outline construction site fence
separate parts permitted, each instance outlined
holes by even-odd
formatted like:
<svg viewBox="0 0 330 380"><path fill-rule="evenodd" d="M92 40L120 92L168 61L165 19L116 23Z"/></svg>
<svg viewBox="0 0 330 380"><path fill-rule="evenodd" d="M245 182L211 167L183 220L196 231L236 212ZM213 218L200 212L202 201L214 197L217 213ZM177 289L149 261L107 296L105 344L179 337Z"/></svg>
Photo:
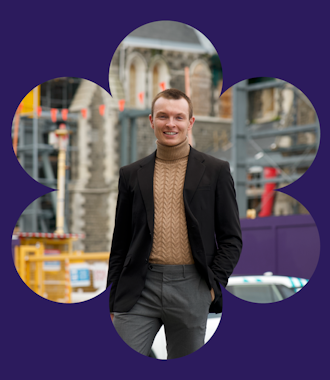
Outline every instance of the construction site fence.
<svg viewBox="0 0 330 380"><path fill-rule="evenodd" d="M79 292L87 295L96 295L105 289L105 284L101 289L92 285L96 282L94 277L97 271L90 270L87 283L82 287L76 286L72 286L70 274L70 265L80 263L91 269L103 262L103 269L101 273L104 277L105 269L105 263L107 266L109 259L109 252L83 253L80 251L72 251L72 253L63 251L59 254L52 255L44 254L44 249L43 245L35 245L26 245L16 246L14 258L16 268L18 273L27 286L37 294L43 297L56 302L71 303L73 292ZM45 263L51 263L56 264L56 268L45 268ZM101 278L101 283L106 281Z"/></svg>

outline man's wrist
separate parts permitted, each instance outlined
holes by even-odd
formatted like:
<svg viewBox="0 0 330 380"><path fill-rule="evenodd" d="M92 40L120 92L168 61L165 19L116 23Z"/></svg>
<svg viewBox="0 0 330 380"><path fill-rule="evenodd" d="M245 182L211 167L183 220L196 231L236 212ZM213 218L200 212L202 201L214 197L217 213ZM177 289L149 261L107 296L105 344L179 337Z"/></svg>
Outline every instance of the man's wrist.
<svg viewBox="0 0 330 380"><path fill-rule="evenodd" d="M211 288L210 293L211 291L212 303L214 301L215 297L215 293L213 288Z"/></svg>

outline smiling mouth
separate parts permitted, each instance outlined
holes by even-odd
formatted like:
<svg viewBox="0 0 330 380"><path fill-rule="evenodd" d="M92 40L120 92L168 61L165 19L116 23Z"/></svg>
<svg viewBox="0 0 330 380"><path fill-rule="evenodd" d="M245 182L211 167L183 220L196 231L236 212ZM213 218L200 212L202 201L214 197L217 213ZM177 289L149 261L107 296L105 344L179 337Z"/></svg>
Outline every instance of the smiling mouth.
<svg viewBox="0 0 330 380"><path fill-rule="evenodd" d="M164 134L169 135L175 135L178 133L176 132L164 132Z"/></svg>

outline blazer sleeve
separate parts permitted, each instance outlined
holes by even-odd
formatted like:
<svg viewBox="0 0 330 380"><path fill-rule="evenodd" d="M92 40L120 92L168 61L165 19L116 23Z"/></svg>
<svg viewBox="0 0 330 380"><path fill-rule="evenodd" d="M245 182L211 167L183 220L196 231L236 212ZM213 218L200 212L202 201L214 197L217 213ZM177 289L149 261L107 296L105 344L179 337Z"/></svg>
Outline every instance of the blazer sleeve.
<svg viewBox="0 0 330 380"><path fill-rule="evenodd" d="M242 240L241 231L238 208L236 200L236 194L234 186L234 182L230 172L229 162L224 162L219 171L216 190L215 207L215 235L217 246L217 252L211 266L211 270L215 275L215 280L225 287L227 285L228 279L232 273L239 259L242 248Z"/></svg>
<svg viewBox="0 0 330 380"><path fill-rule="evenodd" d="M107 280L107 287L112 284L110 295L110 311L113 311L116 288L131 241L131 226L132 204L129 189L124 177L123 168L121 168L119 172L118 193L115 220L115 224L110 252L109 265Z"/></svg>

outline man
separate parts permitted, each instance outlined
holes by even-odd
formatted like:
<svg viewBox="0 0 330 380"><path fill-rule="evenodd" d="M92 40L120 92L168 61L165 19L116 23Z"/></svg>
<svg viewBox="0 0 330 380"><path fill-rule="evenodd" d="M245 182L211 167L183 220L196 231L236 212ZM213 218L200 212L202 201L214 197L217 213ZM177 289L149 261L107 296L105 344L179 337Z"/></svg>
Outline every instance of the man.
<svg viewBox="0 0 330 380"><path fill-rule="evenodd" d="M222 296L219 284L225 286L238 261L242 246L240 225L234 187L228 163L197 151L189 145L187 135L195 121L191 101L182 91L169 89L158 94L153 101L149 121L157 139L157 150L147 157L120 169L119 188L115 224L110 257L107 285L112 284L110 295L110 312L113 323L118 333L129 346L144 355L149 355L154 338L160 327L164 324L167 343L168 359L182 357L199 349L204 343L206 324L208 312L220 313L222 309Z"/></svg>

